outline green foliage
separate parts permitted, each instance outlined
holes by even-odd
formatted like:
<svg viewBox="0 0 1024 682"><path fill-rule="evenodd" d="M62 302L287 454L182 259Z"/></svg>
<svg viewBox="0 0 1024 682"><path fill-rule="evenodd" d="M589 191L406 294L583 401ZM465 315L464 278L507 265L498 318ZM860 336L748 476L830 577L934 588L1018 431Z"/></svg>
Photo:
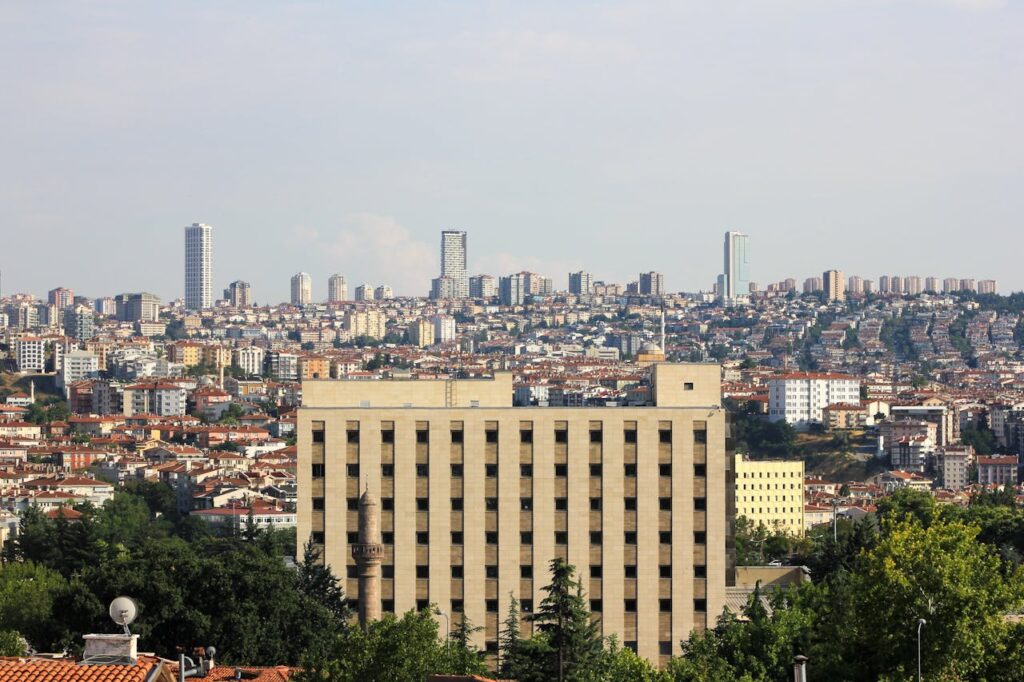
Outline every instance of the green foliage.
<svg viewBox="0 0 1024 682"><path fill-rule="evenodd" d="M910 325L907 319L902 317L886 318L880 331L880 339L890 351L894 353L898 359L917 360L917 351L910 337Z"/></svg>
<svg viewBox="0 0 1024 682"><path fill-rule="evenodd" d="M736 519L735 542L737 564L742 566L751 565L763 565L771 561L784 559L807 550L806 543L803 539L776 529L769 529L763 524L754 525L750 519L741 516Z"/></svg>
<svg viewBox="0 0 1024 682"><path fill-rule="evenodd" d="M56 397L49 397L40 401L38 400L30 405L26 414L26 419L30 422L37 424L47 424L56 421L65 421L69 418L71 414L69 406L66 401Z"/></svg>
<svg viewBox="0 0 1024 682"><path fill-rule="evenodd" d="M25 655L26 651L24 643L20 634L14 630L0 630L0 656L19 657Z"/></svg>
<svg viewBox="0 0 1024 682"><path fill-rule="evenodd" d="M733 405L729 411L733 445L736 450L757 457L774 457L791 455L796 446L796 430L784 421L771 422L764 415L760 414L755 404L748 403L738 408Z"/></svg>
<svg viewBox="0 0 1024 682"><path fill-rule="evenodd" d="M973 446L977 455L990 455L996 450L996 438L994 432L989 428L987 415L983 415L978 424L972 421L967 423L961 431L961 444Z"/></svg>
<svg viewBox="0 0 1024 682"><path fill-rule="evenodd" d="M542 589L546 594L537 611L528 618L536 624L538 632L545 636L551 652L546 656L548 672L553 678L571 680L576 679L576 673L586 667L587 662L601 652L603 645L597 622L592 620L588 611L581 582L575 578L575 568L560 558L550 561L551 582Z"/></svg>
<svg viewBox="0 0 1024 682"><path fill-rule="evenodd" d="M471 642L471 636L483 628L473 626L469 618L463 613L455 630L451 635L450 640L446 648L446 654L448 669L452 674L465 675L484 675L488 672L483 660L483 653Z"/></svg>
<svg viewBox="0 0 1024 682"><path fill-rule="evenodd" d="M55 596L66 589L66 583L60 575L54 571L31 562L7 563L0 566L0 629L16 631L33 640L47 632L54 615L54 606ZM10 643L0 637L0 647Z"/></svg>

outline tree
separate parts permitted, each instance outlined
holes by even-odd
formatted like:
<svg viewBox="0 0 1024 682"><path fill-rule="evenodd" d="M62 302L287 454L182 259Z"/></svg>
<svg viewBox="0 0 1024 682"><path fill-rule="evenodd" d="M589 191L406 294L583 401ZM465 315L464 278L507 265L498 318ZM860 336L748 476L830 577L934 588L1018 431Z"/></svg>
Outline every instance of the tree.
<svg viewBox="0 0 1024 682"><path fill-rule="evenodd" d="M482 630L482 628L473 626L469 618L463 614L446 647L447 664L448 670L451 674L464 675L483 675L488 672L483 660L483 653L471 642L472 633Z"/></svg>
<svg viewBox="0 0 1024 682"><path fill-rule="evenodd" d="M528 617L537 625L537 630L545 636L552 652L548 659L548 671L551 679L568 680L576 679L577 670L584 668L588 661L601 652L602 644L597 622L592 620L586 606L582 585L575 577L575 568L559 557L550 562L551 582L541 590L546 594L537 612Z"/></svg>
<svg viewBox="0 0 1024 682"><path fill-rule="evenodd" d="M520 631L519 601L510 593L510 603L508 613L499 634L499 654L500 660L498 668L499 675L503 678L513 679L518 677L514 671L517 666L519 650L522 639Z"/></svg>
<svg viewBox="0 0 1024 682"><path fill-rule="evenodd" d="M333 574L329 567L322 562L320 550L314 545L311 539L304 544L302 560L297 565L297 578L299 590L324 607L341 623L347 623L351 613L346 601L344 591L339 581Z"/></svg>
<svg viewBox="0 0 1024 682"><path fill-rule="evenodd" d="M53 619L54 597L66 584L63 578L54 571L31 562L3 564L0 568L0 630L11 631L24 636L32 643L38 645L44 644L44 635ZM0 647L8 647L11 642L10 635L0 636Z"/></svg>

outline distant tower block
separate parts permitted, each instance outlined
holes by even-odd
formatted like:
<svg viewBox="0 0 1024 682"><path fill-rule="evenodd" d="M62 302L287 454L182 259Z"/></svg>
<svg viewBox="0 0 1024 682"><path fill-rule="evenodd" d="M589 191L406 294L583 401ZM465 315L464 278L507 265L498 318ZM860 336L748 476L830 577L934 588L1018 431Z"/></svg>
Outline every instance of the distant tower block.
<svg viewBox="0 0 1024 682"><path fill-rule="evenodd" d="M379 522L379 505L376 498L366 489L359 500L359 543L352 546L352 554L357 564L359 587L359 622L364 629L368 624L381 619L381 564L383 552Z"/></svg>

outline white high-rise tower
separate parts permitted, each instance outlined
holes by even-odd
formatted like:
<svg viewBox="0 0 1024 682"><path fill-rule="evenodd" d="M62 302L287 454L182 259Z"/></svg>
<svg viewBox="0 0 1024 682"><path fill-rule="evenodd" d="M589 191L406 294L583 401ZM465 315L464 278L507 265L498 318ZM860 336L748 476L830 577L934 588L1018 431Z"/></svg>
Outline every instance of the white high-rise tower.
<svg viewBox="0 0 1024 682"><path fill-rule="evenodd" d="M467 233L463 231L444 230L442 234L441 247L441 277L451 277L456 298L467 298L469 294L469 287L467 271Z"/></svg>
<svg viewBox="0 0 1024 682"><path fill-rule="evenodd" d="M291 305L302 306L311 304L312 300L312 277L307 273L301 272L294 275L291 279Z"/></svg>
<svg viewBox="0 0 1024 682"><path fill-rule="evenodd" d="M748 235L738 232L730 231L725 234L724 249L724 272L720 280L719 293L720 299L724 302L730 302L749 294L749 280Z"/></svg>
<svg viewBox="0 0 1024 682"><path fill-rule="evenodd" d="M199 310L211 307L212 303L212 227L205 224L195 223L185 228L185 308L191 310Z"/></svg>
<svg viewBox="0 0 1024 682"><path fill-rule="evenodd" d="M348 289L345 277L340 274L334 274L328 280L328 302L339 302L348 300Z"/></svg>

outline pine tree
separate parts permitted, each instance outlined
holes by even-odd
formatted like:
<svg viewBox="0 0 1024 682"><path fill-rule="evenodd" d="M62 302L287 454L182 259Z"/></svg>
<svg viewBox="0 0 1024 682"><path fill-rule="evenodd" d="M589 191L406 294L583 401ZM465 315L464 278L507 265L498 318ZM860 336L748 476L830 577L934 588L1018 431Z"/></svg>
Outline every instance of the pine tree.
<svg viewBox="0 0 1024 682"><path fill-rule="evenodd" d="M559 680L574 679L576 671L600 655L603 645L597 622L592 620L586 606L582 585L575 577L575 568L559 557L550 562L552 582L542 590L548 595L542 600L539 610L528 618L538 624L538 631L545 636L552 650L549 672L550 678Z"/></svg>
<svg viewBox="0 0 1024 682"><path fill-rule="evenodd" d="M510 592L510 604L507 616L499 633L499 651L500 661L498 669L499 675L503 678L514 679L513 670L515 660L521 640L519 602Z"/></svg>
<svg viewBox="0 0 1024 682"><path fill-rule="evenodd" d="M341 584L328 567L320 561L320 552L314 545L310 539L304 544L302 561L298 563L297 579L299 590L318 603L328 609L342 627L349 621L350 613Z"/></svg>
<svg viewBox="0 0 1024 682"><path fill-rule="evenodd" d="M447 649L450 673L458 675L481 675L487 673L487 669L482 660L481 652L471 641L472 634L483 629L473 625L464 613L456 629L452 634Z"/></svg>

